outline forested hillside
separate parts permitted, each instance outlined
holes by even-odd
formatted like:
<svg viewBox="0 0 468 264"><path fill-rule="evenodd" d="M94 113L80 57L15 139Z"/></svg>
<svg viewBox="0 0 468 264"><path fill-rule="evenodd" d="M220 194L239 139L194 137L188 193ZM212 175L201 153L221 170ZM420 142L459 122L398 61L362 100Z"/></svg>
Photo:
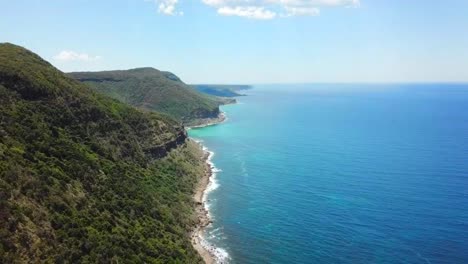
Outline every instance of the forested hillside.
<svg viewBox="0 0 468 264"><path fill-rule="evenodd" d="M169 72L165 72L150 68L138 68L129 70L97 72L82 72L70 73L69 76L87 84L97 91L139 108L149 110L165 113L186 124L196 123L197 119L217 118L220 112L219 105L226 101L199 92L184 83L175 75Z"/></svg>
<svg viewBox="0 0 468 264"><path fill-rule="evenodd" d="M10 44L0 44L0 263L76 263L81 262L104 263L190 263L202 261L191 245L188 235L196 219L193 213L192 193L198 178L204 171L204 165L199 148L186 139L186 133L179 123L165 115L141 112L116 100L98 94L86 86L66 76L38 56L23 48Z"/></svg>

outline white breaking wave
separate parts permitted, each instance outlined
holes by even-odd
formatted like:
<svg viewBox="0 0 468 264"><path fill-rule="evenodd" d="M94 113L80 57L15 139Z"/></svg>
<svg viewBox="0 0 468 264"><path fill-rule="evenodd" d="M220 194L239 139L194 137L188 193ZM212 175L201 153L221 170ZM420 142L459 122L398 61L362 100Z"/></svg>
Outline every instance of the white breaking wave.
<svg viewBox="0 0 468 264"><path fill-rule="evenodd" d="M196 142L201 145L204 152L208 154L207 162L211 169L211 177L209 178L209 182L203 194L203 199L202 197L203 204L208 213L209 218L213 220L213 216L209 210L211 205L212 200L208 200L208 195L219 187L219 184L217 180L217 173L223 171L216 167L212 160L215 154L202 144L203 140L199 139L192 139ZM205 229L202 236L200 236L200 244L215 257L216 264L224 264L229 263L230 257L228 253L225 249L218 247L207 241L205 237L207 235L206 229ZM215 231L219 231L219 229L216 229L209 233L209 237L212 239L219 237L224 236L218 232L212 232Z"/></svg>
<svg viewBox="0 0 468 264"><path fill-rule="evenodd" d="M226 250L219 247L217 247L210 243L204 238L202 238L200 242L201 242L201 245L213 255L215 256L216 263L220 264L224 264L229 263L230 258L228 253Z"/></svg>

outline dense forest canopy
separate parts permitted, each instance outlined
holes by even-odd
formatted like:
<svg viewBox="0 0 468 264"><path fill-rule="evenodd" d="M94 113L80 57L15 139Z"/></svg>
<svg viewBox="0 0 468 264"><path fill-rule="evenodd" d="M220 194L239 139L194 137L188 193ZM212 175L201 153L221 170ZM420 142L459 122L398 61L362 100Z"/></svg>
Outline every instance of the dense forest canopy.
<svg viewBox="0 0 468 264"><path fill-rule="evenodd" d="M68 77L38 56L23 48L10 44L0 44L0 263L72 262L95 262L156 263L191 263L202 261L191 245L188 235L196 219L193 213L192 193L198 177L204 173L204 163L198 146L186 139L186 133L181 125L166 115L139 111L118 101L96 93L85 85Z"/></svg>
<svg viewBox="0 0 468 264"><path fill-rule="evenodd" d="M160 71L153 68L138 68L129 70L96 72L78 72L68 74L72 77L87 84L97 91L124 102L142 109L165 113L186 124L190 124L197 119L204 118L216 118L220 112L219 107L225 100L204 94L197 91L184 83L175 75L169 72Z"/></svg>

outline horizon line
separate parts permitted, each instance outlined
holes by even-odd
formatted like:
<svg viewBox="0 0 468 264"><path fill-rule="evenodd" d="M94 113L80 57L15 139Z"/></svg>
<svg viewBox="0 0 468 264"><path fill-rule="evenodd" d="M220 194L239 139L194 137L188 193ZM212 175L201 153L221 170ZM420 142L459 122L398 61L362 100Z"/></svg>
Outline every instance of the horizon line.
<svg viewBox="0 0 468 264"><path fill-rule="evenodd" d="M188 85L239 85L246 86L267 85L299 85L322 84L369 84L378 85L399 84L403 85L408 84L441 84L464 85L468 85L468 81L403 81L358 81L342 82L324 81L316 82L310 81L312 82L266 82L244 83L239 83L231 82L233 83L215 82L212 83L208 82L202 82L204 83L197 82L185 83Z"/></svg>

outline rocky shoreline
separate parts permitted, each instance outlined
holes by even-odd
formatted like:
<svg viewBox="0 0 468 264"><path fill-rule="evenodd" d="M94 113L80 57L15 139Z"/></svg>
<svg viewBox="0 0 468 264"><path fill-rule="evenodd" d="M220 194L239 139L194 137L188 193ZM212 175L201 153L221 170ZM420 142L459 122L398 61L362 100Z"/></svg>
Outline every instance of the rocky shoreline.
<svg viewBox="0 0 468 264"><path fill-rule="evenodd" d="M205 164L205 172L203 176L200 180L196 189L195 193L194 198L196 205L195 210L198 218L198 222L193 231L191 235L191 240L194 247L198 252L203 259L206 264L210 264L219 263L213 250L209 248L206 242L203 237L203 233L205 228L212 223L210 218L209 213L206 208L204 198L206 189L210 183L210 179L213 173L212 165L208 162L211 155L212 154L203 148L203 152Z"/></svg>
<svg viewBox="0 0 468 264"><path fill-rule="evenodd" d="M222 111L217 117L213 118L209 118L199 119L191 124L192 125L187 126L187 129L198 128L220 124L226 120L226 116Z"/></svg>
<svg viewBox="0 0 468 264"><path fill-rule="evenodd" d="M195 190L194 199L196 205L195 210L198 220L198 222L191 234L191 241L194 248L195 248L206 264L219 264L226 263L217 255L217 248L207 242L204 238L204 229L212 223L210 216L205 203L206 193L212 179L214 171L214 167L211 160L213 153L209 151L199 142L197 142L203 151L203 159L205 163L205 171L203 176L199 181ZM220 113L217 119L210 119L204 124L192 127L188 127L188 129L195 128L199 128L218 124L223 122L227 119L224 113Z"/></svg>

